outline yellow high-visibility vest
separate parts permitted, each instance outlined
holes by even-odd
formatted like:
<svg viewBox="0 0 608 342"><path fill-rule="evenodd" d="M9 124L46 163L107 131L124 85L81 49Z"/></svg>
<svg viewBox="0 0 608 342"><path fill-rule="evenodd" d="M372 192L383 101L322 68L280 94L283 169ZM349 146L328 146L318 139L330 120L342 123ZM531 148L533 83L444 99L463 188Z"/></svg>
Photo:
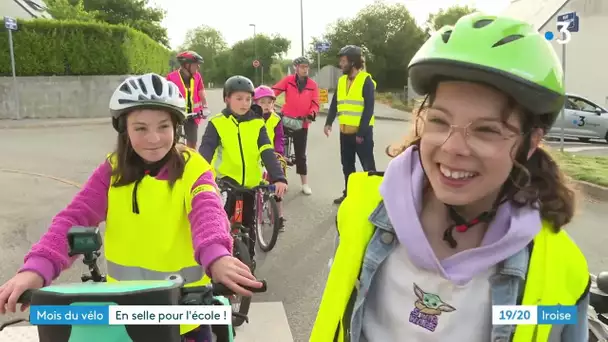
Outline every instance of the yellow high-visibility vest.
<svg viewBox="0 0 608 342"><path fill-rule="evenodd" d="M375 228L368 218L382 200L379 188L383 177L376 174L370 175L366 172L358 172L350 175L348 182L348 195L339 208L337 218L337 225L340 238L340 242L335 254L314 326L311 333L310 342L346 342L350 340L350 336L345 336L344 321L348 320L346 326L350 326L350 317L344 317L345 311L356 284L368 244L374 233ZM586 291L589 280L589 276L586 258L564 230L555 233L550 223L544 221L541 230L535 238L529 265L523 299L521 305L574 305ZM512 342L547 342L552 325L517 325Z"/></svg>
<svg viewBox="0 0 608 342"><path fill-rule="evenodd" d="M277 114L275 112L271 112L270 116L266 121L266 128L269 139L271 143L272 144L273 144L275 135L275 129L277 126L281 121L281 117Z"/></svg>
<svg viewBox="0 0 608 342"><path fill-rule="evenodd" d="M202 185L194 189L192 187L202 174L210 170L210 166L199 153L189 148L183 155L187 160L183 174L171 188L166 180L160 180L148 175L144 176L137 186L137 203L140 210L139 214L133 213L133 192L135 183L119 187L110 186L108 193L108 204L105 235L105 255L107 262L107 282L131 280L162 280L173 274L179 274L185 279L187 287L207 285L211 280L205 275L203 267L196 261L188 215L192 209L191 204L192 198L202 191L220 193L217 189L210 185ZM183 325L179 327L182 334L194 329L198 325ZM116 166L116 156L112 154L107 157L114 170ZM114 175L111 181L115 181Z"/></svg>
<svg viewBox="0 0 608 342"><path fill-rule="evenodd" d="M239 123L233 115L227 116L222 113L219 113L211 118L209 124L214 125L220 138L220 144L217 148L211 163L218 178L219 177L229 177L235 180L242 186L251 188L259 185L262 180L261 158L261 154L264 150L274 148L271 143L258 148L258 141L261 129L266 126L263 118L257 118Z"/></svg>
<svg viewBox="0 0 608 342"><path fill-rule="evenodd" d="M360 71L352 82L350 89L348 86L348 79L347 75L341 76L338 81L336 93L337 99L337 116L340 125L346 125L355 127L359 127L364 108L363 88L366 78L372 75L364 71ZM373 126L375 122L375 116L373 113L368 126ZM376 86L376 82L372 79L374 86Z"/></svg>

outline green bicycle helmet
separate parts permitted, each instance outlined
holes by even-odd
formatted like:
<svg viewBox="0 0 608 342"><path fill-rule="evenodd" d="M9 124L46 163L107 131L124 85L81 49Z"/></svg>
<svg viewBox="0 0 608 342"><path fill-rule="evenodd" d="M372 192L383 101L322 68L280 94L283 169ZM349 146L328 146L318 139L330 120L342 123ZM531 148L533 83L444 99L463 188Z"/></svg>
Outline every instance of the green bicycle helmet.
<svg viewBox="0 0 608 342"><path fill-rule="evenodd" d="M565 102L565 91L561 62L551 45L528 23L511 18L473 13L460 18L454 26L445 26L433 34L423 45L411 60L408 69L413 89L419 94L427 94L434 90L438 80L450 79L484 83L506 92L531 113L544 116L542 121L549 127L554 123Z"/></svg>

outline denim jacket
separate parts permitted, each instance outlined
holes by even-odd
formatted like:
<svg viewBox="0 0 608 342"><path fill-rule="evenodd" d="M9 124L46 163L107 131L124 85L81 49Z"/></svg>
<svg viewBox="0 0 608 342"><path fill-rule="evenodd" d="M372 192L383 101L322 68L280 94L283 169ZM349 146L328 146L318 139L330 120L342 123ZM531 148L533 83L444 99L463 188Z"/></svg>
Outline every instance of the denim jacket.
<svg viewBox="0 0 608 342"><path fill-rule="evenodd" d="M395 233L383 203L381 203L370 216L370 220L377 228L367 247L359 280L357 284L357 294L352 313L349 332L350 336L350 342L367 342L362 333L364 306L367 293L378 268L396 246L397 241ZM491 277L491 297L492 305L516 305L523 294L523 290L529 262L530 252L528 247L509 258L499 265L497 273ZM578 320L577 325L557 325L552 328L550 338L547 342L583 342L588 340L588 332L587 311L589 303L589 294L577 304ZM492 327L491 342L506 342L510 341L515 330L515 326L509 325L497 325Z"/></svg>

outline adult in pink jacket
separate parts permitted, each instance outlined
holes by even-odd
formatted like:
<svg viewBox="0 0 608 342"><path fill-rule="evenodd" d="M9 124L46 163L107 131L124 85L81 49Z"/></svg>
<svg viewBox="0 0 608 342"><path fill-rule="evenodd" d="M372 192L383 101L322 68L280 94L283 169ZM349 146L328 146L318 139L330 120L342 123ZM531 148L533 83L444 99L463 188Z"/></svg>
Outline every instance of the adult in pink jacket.
<svg viewBox="0 0 608 342"><path fill-rule="evenodd" d="M167 79L177 85L180 92L186 102L186 113L196 113L204 111L206 115L210 114L207 105L206 96L203 79L200 73L200 65L204 62L203 57L193 51L185 51L177 55L177 59L180 64L180 68L168 74ZM184 122L184 131L186 138L186 142L187 146L194 149L196 148L198 133L198 126L200 123L200 118L189 119Z"/></svg>
<svg viewBox="0 0 608 342"><path fill-rule="evenodd" d="M319 92L317 83L308 77L310 61L305 57L297 57L293 63L297 73L285 77L272 87L276 96L285 93L285 102L282 108L282 114L287 117L293 118L304 117L311 115L316 116L319 110ZM305 121L302 129L297 130L292 133L294 148L296 169L296 173L300 175L302 187L301 189L304 194L311 195L312 191L307 179L307 160L306 156L308 129L310 122Z"/></svg>

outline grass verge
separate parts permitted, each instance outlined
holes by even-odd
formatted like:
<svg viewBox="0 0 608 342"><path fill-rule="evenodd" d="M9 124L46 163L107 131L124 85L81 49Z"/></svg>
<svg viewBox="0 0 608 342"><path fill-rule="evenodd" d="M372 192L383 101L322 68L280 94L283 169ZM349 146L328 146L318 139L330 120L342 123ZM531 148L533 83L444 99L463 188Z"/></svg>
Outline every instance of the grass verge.
<svg viewBox="0 0 608 342"><path fill-rule="evenodd" d="M391 93L382 93L380 92L376 94L375 98L377 102L385 104L395 109L396 109L408 112L412 112L420 106L422 99L414 99L410 101L405 102L401 100L398 96L395 96Z"/></svg>
<svg viewBox="0 0 608 342"><path fill-rule="evenodd" d="M549 150L549 151L564 172L575 180L585 181L591 183L606 187L608 187L608 157L598 156L590 156L565 152L561 152L558 150Z"/></svg>

